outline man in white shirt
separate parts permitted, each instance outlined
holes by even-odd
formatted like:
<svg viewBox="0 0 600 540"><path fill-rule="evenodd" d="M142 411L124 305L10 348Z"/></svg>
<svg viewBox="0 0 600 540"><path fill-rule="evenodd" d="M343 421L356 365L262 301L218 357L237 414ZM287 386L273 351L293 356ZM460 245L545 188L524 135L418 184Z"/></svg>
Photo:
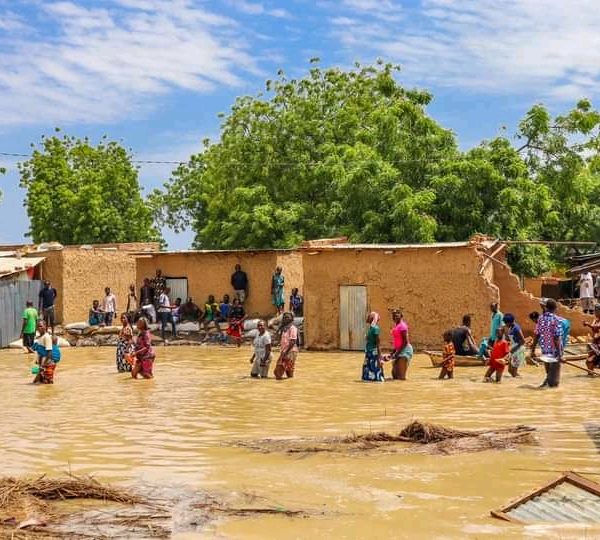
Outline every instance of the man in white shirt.
<svg viewBox="0 0 600 540"><path fill-rule="evenodd" d="M594 314L594 306L595 302L594 297L594 282L592 274L589 272L581 274L579 282L580 292L580 300L582 308L585 313Z"/></svg>
<svg viewBox="0 0 600 540"><path fill-rule="evenodd" d="M170 321L172 329L172 337L176 339L176 323L173 314L173 310L176 306L172 305L168 295L170 294L170 289L166 288L159 296L158 301L158 317L161 323L161 336L164 342L165 338L166 326Z"/></svg>
<svg viewBox="0 0 600 540"><path fill-rule="evenodd" d="M113 320L115 318L117 311L116 296L112 293L110 288L106 286L105 291L105 296L102 302L101 309L104 313L106 326L112 326Z"/></svg>

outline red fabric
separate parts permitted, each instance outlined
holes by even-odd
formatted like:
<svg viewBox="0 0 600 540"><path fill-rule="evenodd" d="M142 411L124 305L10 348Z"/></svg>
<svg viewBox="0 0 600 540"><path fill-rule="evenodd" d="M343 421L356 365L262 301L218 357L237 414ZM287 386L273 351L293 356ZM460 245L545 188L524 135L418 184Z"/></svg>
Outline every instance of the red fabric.
<svg viewBox="0 0 600 540"><path fill-rule="evenodd" d="M505 364L503 362L503 360L510 351L510 345L507 341L503 340L497 340L494 344L490 357L489 366L495 370L501 372L506 368Z"/></svg>

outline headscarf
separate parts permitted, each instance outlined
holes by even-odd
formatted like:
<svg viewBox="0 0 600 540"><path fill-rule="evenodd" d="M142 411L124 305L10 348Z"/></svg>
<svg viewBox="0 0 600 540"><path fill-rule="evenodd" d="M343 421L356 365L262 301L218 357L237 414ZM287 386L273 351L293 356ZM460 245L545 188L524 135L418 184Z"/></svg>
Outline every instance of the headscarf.
<svg viewBox="0 0 600 540"><path fill-rule="evenodd" d="M370 313L370 316L372 320L371 323L371 327L373 327L377 326L380 319L380 315L376 312L375 313L374 311Z"/></svg>
<svg viewBox="0 0 600 540"><path fill-rule="evenodd" d="M280 335L293 325L294 321L294 316L292 312L287 311L282 314L281 324L278 330L277 329L277 334ZM291 321L287 324L283 324L283 320L287 315L290 320Z"/></svg>

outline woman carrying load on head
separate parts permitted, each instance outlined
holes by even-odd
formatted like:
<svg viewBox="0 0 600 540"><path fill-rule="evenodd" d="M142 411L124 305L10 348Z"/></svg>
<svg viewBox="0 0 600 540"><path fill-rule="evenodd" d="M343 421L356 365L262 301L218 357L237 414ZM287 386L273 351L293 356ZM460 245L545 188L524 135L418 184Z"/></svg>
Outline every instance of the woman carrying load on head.
<svg viewBox="0 0 600 540"><path fill-rule="evenodd" d="M524 365L525 361L526 353L525 338L520 325L516 323L514 315L508 313L503 316L503 322L506 327L508 336L510 340L510 350L508 370L512 377L519 377L518 370Z"/></svg>
<svg viewBox="0 0 600 540"><path fill-rule="evenodd" d="M362 371L362 380L373 382L384 382L384 373L382 365L382 359L380 347L380 328L378 324L380 319L379 313L371 312L366 319L368 326L366 337L365 356Z"/></svg>
<svg viewBox="0 0 600 540"><path fill-rule="evenodd" d="M393 361L392 374L392 378L396 380L406 380L408 366L413 356L413 348L409 341L408 332L408 326L404 319L401 310L393 310L392 315L394 326L391 332L393 344L393 352L391 356Z"/></svg>
<svg viewBox="0 0 600 540"><path fill-rule="evenodd" d="M120 330L118 340L116 352L116 363L118 372L130 372L132 368L131 364L126 360L126 356L132 353L135 347L133 341L133 329L126 313L121 314L121 320L122 326Z"/></svg>

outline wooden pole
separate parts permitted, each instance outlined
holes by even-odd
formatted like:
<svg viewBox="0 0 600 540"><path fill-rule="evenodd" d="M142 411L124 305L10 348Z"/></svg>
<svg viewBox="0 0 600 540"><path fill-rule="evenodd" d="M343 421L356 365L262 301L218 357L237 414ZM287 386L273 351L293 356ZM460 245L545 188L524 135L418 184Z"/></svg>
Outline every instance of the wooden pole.
<svg viewBox="0 0 600 540"><path fill-rule="evenodd" d="M586 372L590 375L597 377L599 378L600 374L597 373L593 371L578 365L571 362L563 359L562 362L570 366L581 370Z"/></svg>

